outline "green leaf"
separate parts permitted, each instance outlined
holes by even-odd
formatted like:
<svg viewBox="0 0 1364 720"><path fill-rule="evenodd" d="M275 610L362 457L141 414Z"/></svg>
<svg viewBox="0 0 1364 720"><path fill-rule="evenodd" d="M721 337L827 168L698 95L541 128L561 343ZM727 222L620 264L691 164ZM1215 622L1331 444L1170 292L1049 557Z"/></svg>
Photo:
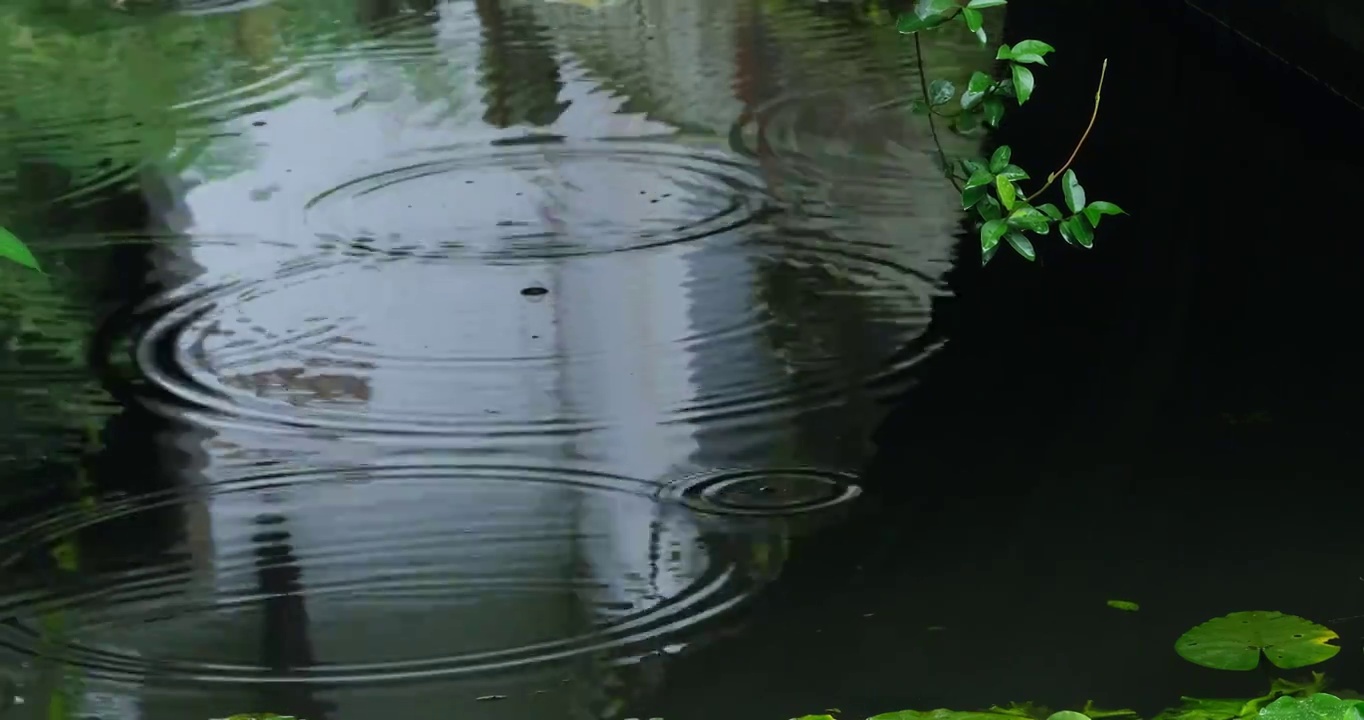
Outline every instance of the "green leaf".
<svg viewBox="0 0 1364 720"><path fill-rule="evenodd" d="M959 160L959 163L968 174L973 174L977 172L988 172L987 161L983 158L963 158Z"/></svg>
<svg viewBox="0 0 1364 720"><path fill-rule="evenodd" d="M1008 224L1002 220L990 220L982 225L980 232L981 247L983 251L988 251L994 248L1009 229Z"/></svg>
<svg viewBox="0 0 1364 720"><path fill-rule="evenodd" d="M1075 213L1081 212L1086 205L1085 191L1079 183L1076 175L1073 170L1068 169L1062 177L1062 188L1064 199L1068 208Z"/></svg>
<svg viewBox="0 0 1364 720"><path fill-rule="evenodd" d="M1060 209L1055 205L1051 203L1047 203L1037 207L1051 219L1058 221L1062 220L1063 215Z"/></svg>
<svg viewBox="0 0 1364 720"><path fill-rule="evenodd" d="M1106 603L1108 607L1127 612L1136 612L1140 610L1139 604L1134 602L1114 599L1110 599Z"/></svg>
<svg viewBox="0 0 1364 720"><path fill-rule="evenodd" d="M978 33L982 30L983 20L983 14L978 10L968 6L962 9L962 16L965 23L969 30L974 33Z"/></svg>
<svg viewBox="0 0 1364 720"><path fill-rule="evenodd" d="M1013 46L1010 51L1010 60L1019 63L1032 63L1046 65L1044 55L1055 51L1054 47L1044 42L1036 40L1023 40Z"/></svg>
<svg viewBox="0 0 1364 720"><path fill-rule="evenodd" d="M1025 65L1011 63L1011 73L1017 100L1020 105L1026 103L1033 93L1035 86L1035 79L1033 73Z"/></svg>
<svg viewBox="0 0 1364 720"><path fill-rule="evenodd" d="M987 97L983 103L983 110L986 122L993 127L998 127L1001 120L1005 112L1005 107L1003 101L996 97Z"/></svg>
<svg viewBox="0 0 1364 720"><path fill-rule="evenodd" d="M1196 664L1217 669L1252 671L1258 665L1261 651L1274 666L1284 669L1294 669L1322 662L1336 655L1341 648L1328 643L1339 635L1325 627L1299 617L1270 611L1235 612L1201 624L1184 633L1175 643L1175 650L1182 657Z"/></svg>
<svg viewBox="0 0 1364 720"><path fill-rule="evenodd" d="M1047 216L1035 208L1024 206L1016 209L1009 215L1008 224L1017 229L1026 230L1040 234L1046 234L1050 227L1050 221Z"/></svg>
<svg viewBox="0 0 1364 720"><path fill-rule="evenodd" d="M1046 720L1091 720L1091 718L1083 713L1074 711L1059 711L1050 715Z"/></svg>
<svg viewBox="0 0 1364 720"><path fill-rule="evenodd" d="M956 92L956 86L951 82L943 79L933 80L929 87L929 101L931 105L936 106L942 105L950 101L954 96Z"/></svg>
<svg viewBox="0 0 1364 720"><path fill-rule="evenodd" d="M998 200L991 196L987 195L977 204L976 209L977 213L983 218L988 220L999 219L1003 219L1003 211Z"/></svg>
<svg viewBox="0 0 1364 720"><path fill-rule="evenodd" d="M1104 201L1095 201L1090 203L1084 208L1083 213L1093 227L1098 228L1101 216L1110 215L1127 214L1120 207L1112 203Z"/></svg>
<svg viewBox="0 0 1364 720"><path fill-rule="evenodd" d="M975 9L982 9L1001 6L1007 4L1007 0L970 0L967 5L967 7Z"/></svg>
<svg viewBox="0 0 1364 720"><path fill-rule="evenodd" d="M1006 240L1015 251L1029 261L1035 261L1036 257L1036 252L1031 242L1022 233L1015 231L1010 231L1006 236Z"/></svg>
<svg viewBox="0 0 1364 720"><path fill-rule="evenodd" d="M973 172L964 185L964 190L969 190L974 188L986 186L995 181L994 175L984 169L980 169Z"/></svg>
<svg viewBox="0 0 1364 720"><path fill-rule="evenodd" d="M979 104L993 84L992 78L979 70L972 74L965 91L961 94L960 102L963 109L971 109Z"/></svg>
<svg viewBox="0 0 1364 720"><path fill-rule="evenodd" d="M949 19L959 8L956 0L917 0L912 14L901 15L897 20L897 31L903 34L910 34L940 26Z"/></svg>
<svg viewBox="0 0 1364 720"><path fill-rule="evenodd" d="M973 207L988 195L988 182L984 185L963 189L962 194L962 209L966 210Z"/></svg>
<svg viewBox="0 0 1364 720"><path fill-rule="evenodd" d="M982 251L982 267L984 266L994 257L998 250L999 246L997 244L988 251Z"/></svg>
<svg viewBox="0 0 1364 720"><path fill-rule="evenodd" d="M937 709L929 711L904 710L880 714L872 717L867 720L1016 720L1016 716L1000 712L982 711L959 711L943 709Z"/></svg>
<svg viewBox="0 0 1364 720"><path fill-rule="evenodd" d="M1002 145L994 151L989 162L989 168L990 172L998 174L1008 165L1011 158L1011 147L1007 145Z"/></svg>
<svg viewBox="0 0 1364 720"><path fill-rule="evenodd" d="M1059 227L1063 238L1071 244L1078 244L1086 248L1091 248L1093 244L1093 230L1081 216L1071 216L1062 221Z"/></svg>
<svg viewBox="0 0 1364 720"><path fill-rule="evenodd" d="M5 228L0 227L0 258L7 259L25 267L41 272L41 268L37 260L26 245L16 236Z"/></svg>
<svg viewBox="0 0 1364 720"><path fill-rule="evenodd" d="M1008 164L998 172L998 175L1005 177L1012 181L1028 180L1030 176L1020 167L1016 165Z"/></svg>
<svg viewBox="0 0 1364 720"><path fill-rule="evenodd" d="M1006 178L996 176L995 178L997 193L1004 209L1012 211L1015 207L1016 195L1016 187Z"/></svg>
<svg viewBox="0 0 1364 720"><path fill-rule="evenodd" d="M1327 693L1319 693L1304 697L1283 696L1261 709L1258 714L1259 720L1361 720L1361 715L1355 700L1345 700Z"/></svg>
<svg viewBox="0 0 1364 720"><path fill-rule="evenodd" d="M822 715L808 715L793 719L794 720L836 720L833 716L826 714Z"/></svg>
<svg viewBox="0 0 1364 720"><path fill-rule="evenodd" d="M1005 43L998 48L995 60L1012 60L1012 50L1010 46Z"/></svg>

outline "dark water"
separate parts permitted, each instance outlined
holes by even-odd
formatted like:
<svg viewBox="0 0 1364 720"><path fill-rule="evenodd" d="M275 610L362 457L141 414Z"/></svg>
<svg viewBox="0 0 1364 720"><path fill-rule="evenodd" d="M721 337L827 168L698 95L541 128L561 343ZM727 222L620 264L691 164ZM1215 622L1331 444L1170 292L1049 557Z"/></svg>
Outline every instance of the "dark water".
<svg viewBox="0 0 1364 720"><path fill-rule="evenodd" d="M1217 613L1266 607L1328 620L1364 614L1355 514L1361 463L1354 271L1362 256L1350 225L1359 168L1358 109L1164 6L1027 3L994 15L993 35L1047 38L1060 48L1035 101L994 139L950 141L963 154L1010 142L1023 165L1040 168L1064 158L1087 117L1098 61L1112 58L1101 121L1076 167L1090 189L1130 209L1090 254L1048 246L1036 268L1006 256L982 272L921 120L910 115L912 45L882 24L891 14L838 3L730 1L128 0L126 8L19 2L0 9L0 218L37 248L48 278L4 269L0 392L4 402L1 668L14 718L206 718L266 709L309 718L787 717L837 706L851 715L901 708L1095 700L1153 710L1181 695L1255 691L1257 681L1183 667L1169 648L1177 633ZM942 32L924 45L935 74L963 80L994 57L965 36ZM1342 618L1342 678L1358 670L1360 621ZM1108 609L1107 598L1140 601L1136 615Z"/></svg>

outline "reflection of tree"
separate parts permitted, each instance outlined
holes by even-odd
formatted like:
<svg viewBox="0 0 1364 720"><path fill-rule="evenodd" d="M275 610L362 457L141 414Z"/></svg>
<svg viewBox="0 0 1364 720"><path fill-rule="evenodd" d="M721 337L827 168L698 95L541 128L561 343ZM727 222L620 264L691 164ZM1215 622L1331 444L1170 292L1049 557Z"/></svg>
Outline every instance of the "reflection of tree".
<svg viewBox="0 0 1364 720"><path fill-rule="evenodd" d="M519 125L546 126L552 124L569 105L557 98L563 88L558 62L549 43L548 31L538 24L530 11L521 7L504 8L500 0L476 0L475 5L483 27L484 39L482 74L487 110L483 119L490 124L501 128Z"/></svg>
<svg viewBox="0 0 1364 720"><path fill-rule="evenodd" d="M924 280L907 276L899 289L891 281L851 277L840 269L839 246L854 246L871 259L936 275L947 260L957 221L951 190L926 151L929 135L898 104L906 98L913 48L881 18L869 17L853 4L814 12L806 6L772 0L743 27L739 62L743 76L737 87L751 113L779 89L812 84L818 89L842 78L857 91L837 91L799 106L780 119L800 138L800 161L810 167L797 182L817 185L830 212L842 218L824 234L802 229L813 255L830 252L826 262L778 255L760 265L758 296L775 317L768 334L777 356L786 360L795 387L801 386L813 366L823 382L853 388L878 371L894 349L887 346L886 325L903 325L912 314L927 313ZM925 40L925 53L934 75L963 81L973 69L988 67L991 56L964 32L940 31ZM794 442L803 447L827 437L830 423L838 424L845 435L866 437L871 427L847 427L849 421L876 422L872 395L850 391L836 409L806 414ZM782 177L783 163L771 155L783 153L761 131L767 118L758 116L758 157L770 185L792 184L792 177ZM914 150L897 159L886 156L890 143ZM979 142L954 137L955 151L968 152ZM872 111L880 103L892 103L886 111ZM838 448L857 455L861 447ZM820 39L837 38L835 47Z"/></svg>
<svg viewBox="0 0 1364 720"><path fill-rule="evenodd" d="M265 664L275 679L286 679L317 666L310 635L311 626L305 601L303 580L298 558L294 555L290 533L283 528L289 518L276 514L266 514L256 520L261 529L251 538L255 545L257 580L264 617L261 640ZM311 683L265 683L262 706L312 720L325 720L332 708L315 698Z"/></svg>

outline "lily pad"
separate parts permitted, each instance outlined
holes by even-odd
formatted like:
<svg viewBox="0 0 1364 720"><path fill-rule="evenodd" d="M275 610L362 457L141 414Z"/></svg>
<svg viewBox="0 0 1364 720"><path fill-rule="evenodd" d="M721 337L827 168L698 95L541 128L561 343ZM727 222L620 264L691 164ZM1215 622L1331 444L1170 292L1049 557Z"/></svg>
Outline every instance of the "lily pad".
<svg viewBox="0 0 1364 720"><path fill-rule="evenodd" d="M1327 693L1317 693L1304 698L1288 696L1281 697L1260 710L1258 716L1260 720L1361 720L1359 701L1345 700Z"/></svg>
<svg viewBox="0 0 1364 720"><path fill-rule="evenodd" d="M905 710L881 714L867 719L870 720L1018 720L1019 716L1003 712L979 711L959 711L943 709L928 711Z"/></svg>
<svg viewBox="0 0 1364 720"><path fill-rule="evenodd" d="M1340 648L1329 641L1339 638L1336 633L1325 627L1299 617L1270 611L1250 611L1233 613L1201 624L1184 633L1175 643L1175 650L1182 657L1196 664L1216 669L1248 671L1258 667L1261 651L1274 666L1284 669L1295 669L1325 661L1338 653Z"/></svg>

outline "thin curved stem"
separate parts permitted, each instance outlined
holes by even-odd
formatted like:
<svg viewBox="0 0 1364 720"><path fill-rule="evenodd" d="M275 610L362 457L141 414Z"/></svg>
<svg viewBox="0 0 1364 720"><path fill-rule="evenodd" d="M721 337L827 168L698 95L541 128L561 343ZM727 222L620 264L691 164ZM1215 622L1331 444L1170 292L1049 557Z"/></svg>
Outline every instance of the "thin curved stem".
<svg viewBox="0 0 1364 720"><path fill-rule="evenodd" d="M1101 100L1101 94L1108 63L1106 57L1102 63L1101 74L1094 98L1094 105L1090 120L1086 128L1066 162L1056 171L1050 174L1045 184L1035 192L1026 197L1026 201L1030 203L1039 196L1060 176L1071 166L1088 137L1097 119Z"/></svg>
<svg viewBox="0 0 1364 720"><path fill-rule="evenodd" d="M932 137L941 162L949 180L958 193L964 191L954 173L945 151L940 141L930 106L930 111L927 116ZM920 34L916 32L913 36L915 45L916 62L918 75L925 103L931 103L923 60L923 55Z"/></svg>

